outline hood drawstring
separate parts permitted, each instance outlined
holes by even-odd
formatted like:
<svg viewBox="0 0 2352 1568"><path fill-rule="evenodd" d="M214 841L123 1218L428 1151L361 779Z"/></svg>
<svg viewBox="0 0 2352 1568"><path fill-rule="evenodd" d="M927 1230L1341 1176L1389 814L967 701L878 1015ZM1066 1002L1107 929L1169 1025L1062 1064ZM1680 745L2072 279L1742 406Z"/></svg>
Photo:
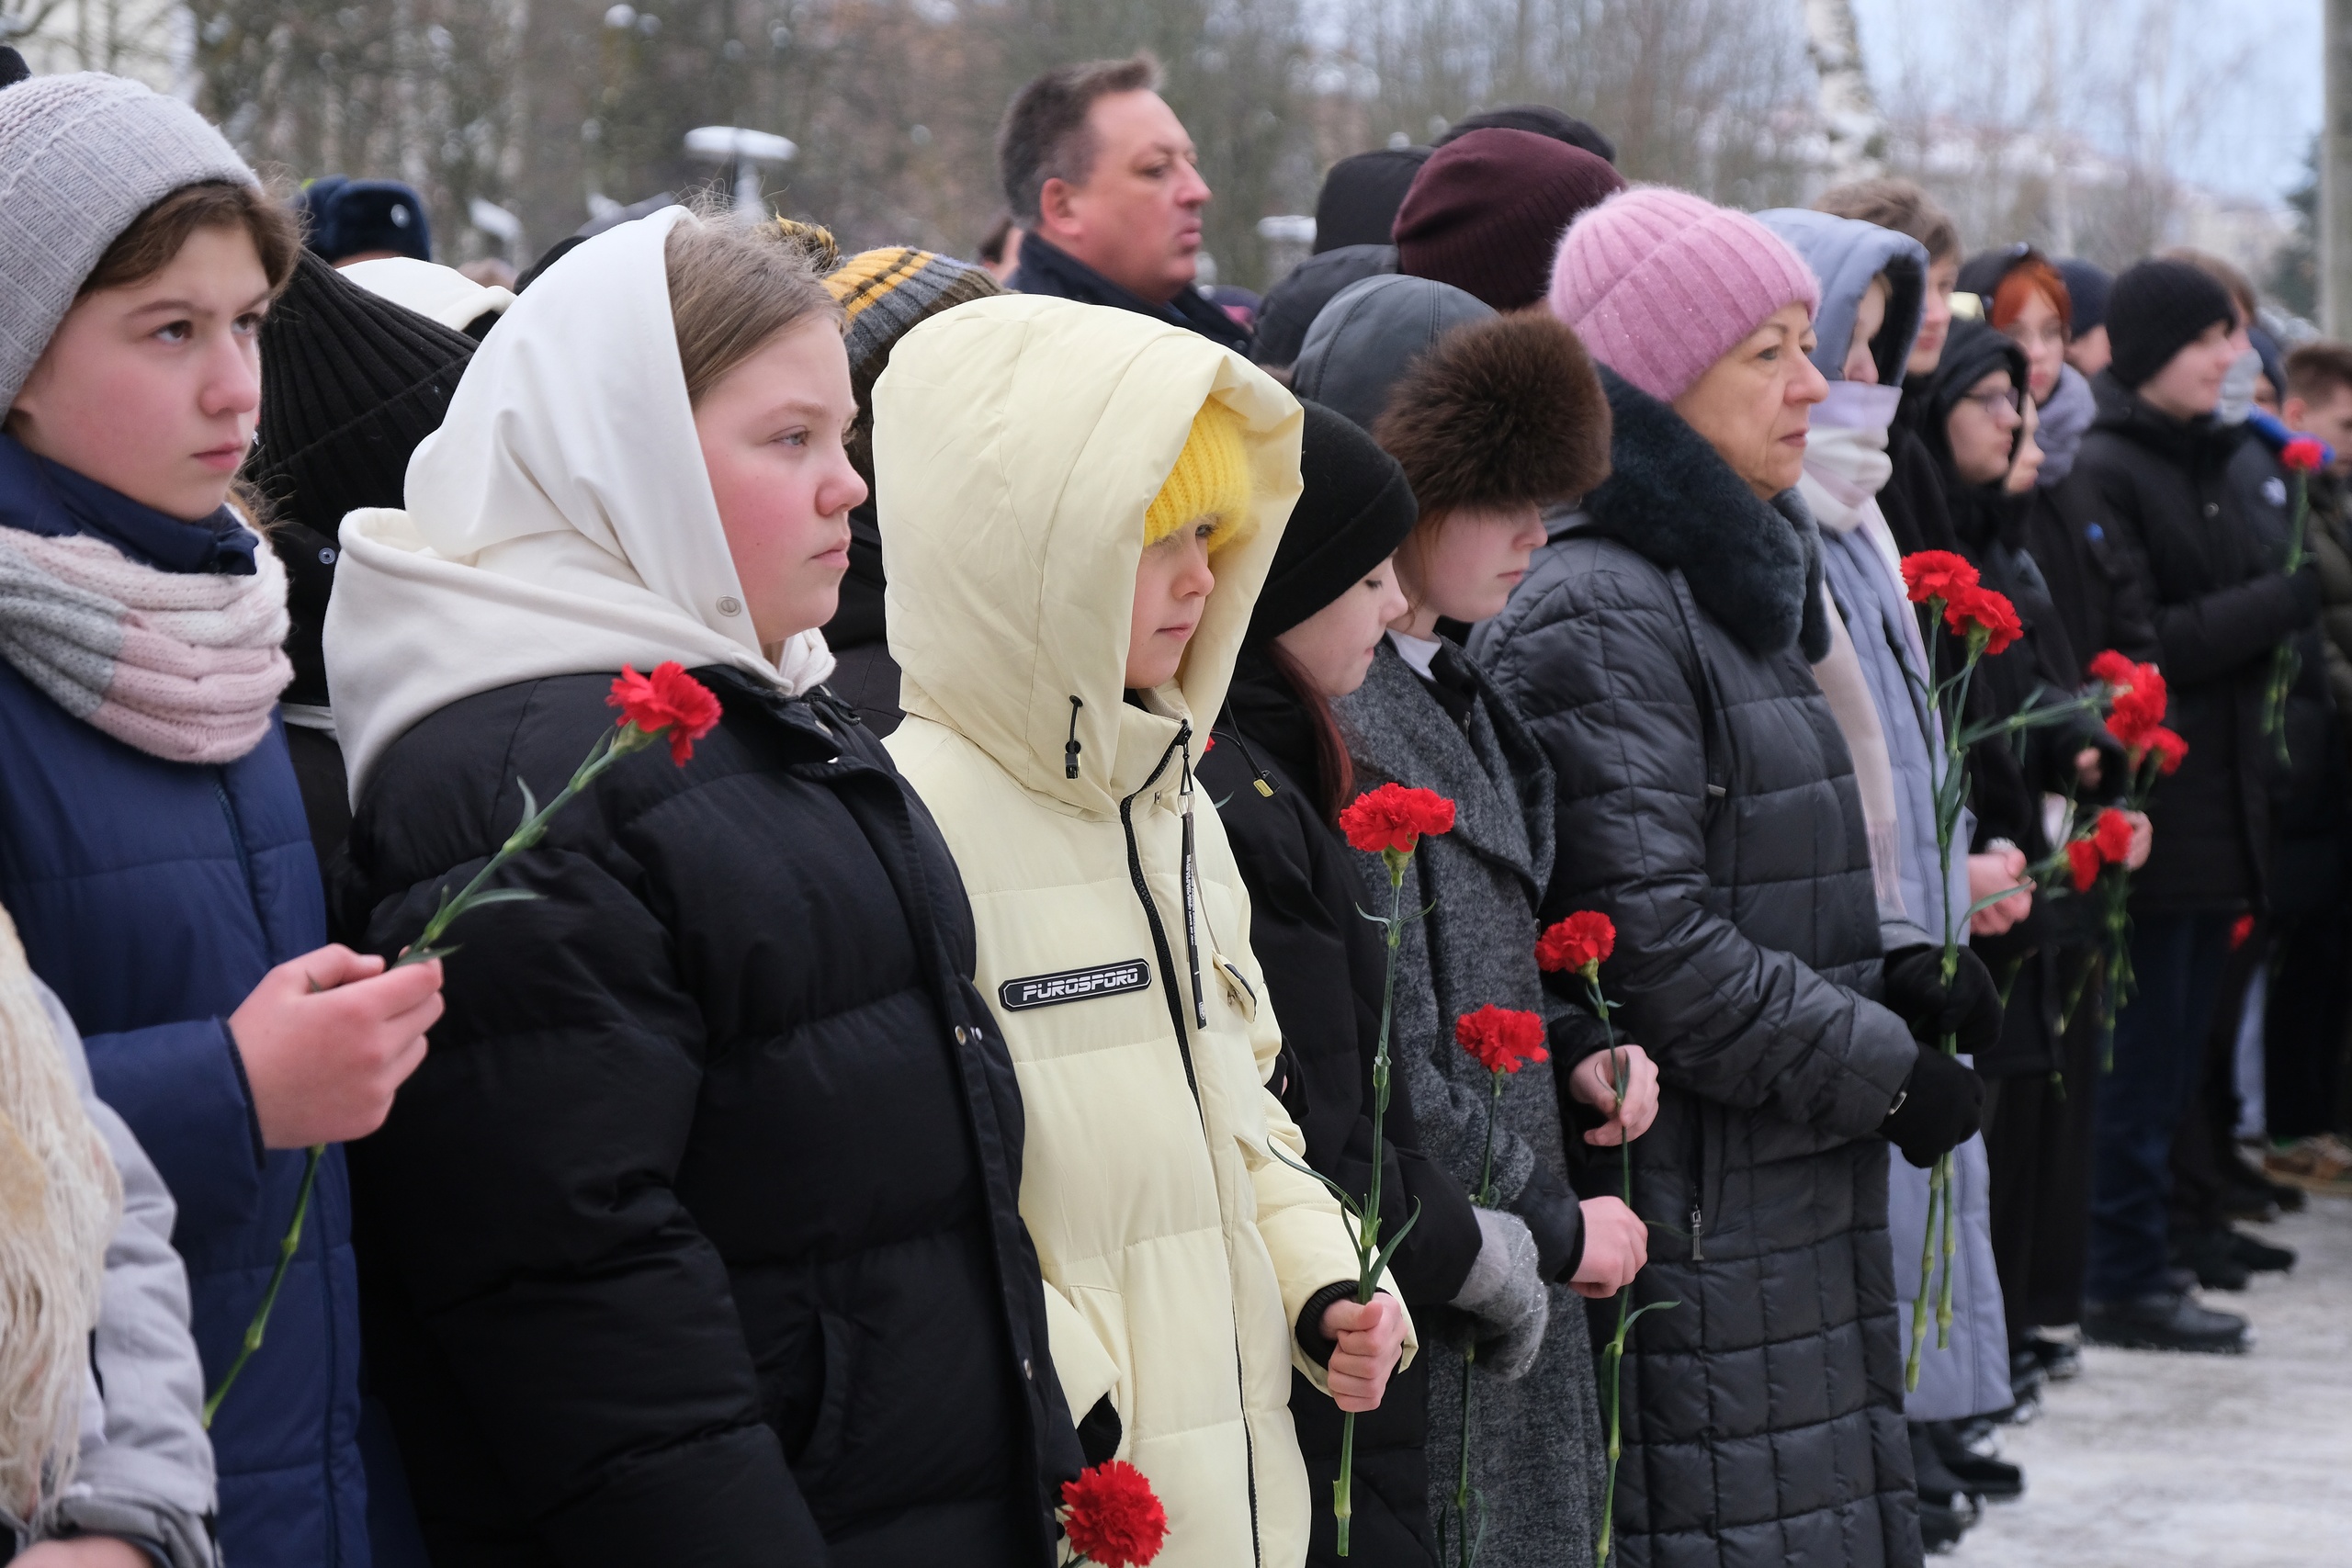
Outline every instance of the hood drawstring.
<svg viewBox="0 0 2352 1568"><path fill-rule="evenodd" d="M1279 787L1279 783L1256 757L1238 725L1230 721L1228 707L1224 734L1235 742L1246 759L1252 773L1252 785L1261 796L1271 798Z"/></svg>
<svg viewBox="0 0 2352 1568"><path fill-rule="evenodd" d="M1199 902L1195 863L1194 795L1193 763L1189 745L1191 731L1189 722L1181 723L1177 743L1182 753L1180 789L1182 829L1182 861L1181 871L1193 1003L1197 1028L1207 1029L1197 931Z"/></svg>
<svg viewBox="0 0 2352 1568"><path fill-rule="evenodd" d="M1080 757L1082 748L1075 733L1080 713L1083 706L1082 698L1072 694L1069 697L1071 707L1069 733L1065 749L1065 761L1066 777L1074 780L1080 776Z"/></svg>

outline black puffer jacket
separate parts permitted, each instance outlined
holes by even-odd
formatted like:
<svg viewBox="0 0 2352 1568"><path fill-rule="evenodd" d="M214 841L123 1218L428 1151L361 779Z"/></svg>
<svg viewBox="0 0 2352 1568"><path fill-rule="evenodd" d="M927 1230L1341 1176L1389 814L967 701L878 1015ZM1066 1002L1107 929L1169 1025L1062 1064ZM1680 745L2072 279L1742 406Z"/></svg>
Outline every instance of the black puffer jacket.
<svg viewBox="0 0 2352 1568"><path fill-rule="evenodd" d="M543 895L469 916L447 969L447 1014L382 1131L352 1149L373 1383L390 1404L426 1538L437 1564L1042 1565L1052 1561L1049 1487L1077 1470L1078 1449L1049 1359L1038 1268L1018 1212L1023 1111L993 1019L971 984L973 930L957 873L928 816L846 707L830 697L786 702L724 671L701 671L727 714L683 770L657 751L618 764L507 872L504 884ZM518 776L548 799L612 719L601 675L514 684L453 704L416 725L384 755L359 806L339 895L347 932L379 953L413 940L442 887L462 884L522 815Z"/></svg>
<svg viewBox="0 0 2352 1568"><path fill-rule="evenodd" d="M1885 1208L1888 1147L1873 1135L1917 1058L1909 1030L1868 996L1880 984L1879 931L1865 829L1848 752L1807 660L1826 649L1816 537L1753 494L1673 411L1604 371L1615 427L1611 479L1559 525L1502 615L1479 627L1475 653L1519 703L1557 771L1558 853L1543 918L1597 907L1617 923L1617 950L1602 976L1626 1035L1650 1044L1666 1087L1657 1122L1634 1146L1636 1209L1653 1224L1650 1263L1634 1286L1638 1302L1678 1302L1636 1326L1625 1367L1625 1453L1617 1517L1626 1568L1726 1568L1751 1563L1912 1564L1919 1560ZM1595 1338L1613 1330L1614 1308L1597 1303Z"/></svg>
<svg viewBox="0 0 2352 1568"><path fill-rule="evenodd" d="M1369 1185L1373 1058L1380 1022L1386 953L1375 926L1362 917L1363 889L1342 840L1320 816L1321 777L1311 717L1262 650L1243 650L1213 748L1197 771L1216 808L1250 898L1250 947L1265 974L1284 1042L1279 1094L1304 1135L1308 1163L1358 1195ZM1437 1562L1425 1453L1430 1354L1392 1377L1380 1410L1357 1419L1351 1561L1375 1568ZM1418 1203L1420 1216L1388 1266L1409 1307L1420 1314L1457 1294L1481 1246L1481 1232L1465 1190L1419 1149L1405 1072L1394 1071L1385 1135L1383 1234L1392 1235ZM1315 1498L1327 1498L1337 1473L1342 1419L1332 1401L1294 1371L1292 1411ZM1329 1510L1317 1508L1310 1561L1331 1557Z"/></svg>
<svg viewBox="0 0 2352 1568"><path fill-rule="evenodd" d="M2165 416L2103 372L2093 383L2100 412L2058 497L2060 511L2077 531L2098 525L2106 544L2143 589L2171 701L2166 722L2188 743L2188 760L2151 797L2155 844L2149 863L2133 879L2133 904L2144 908L2229 910L2259 901L2271 833L2272 763L2260 730L2270 650L2283 638L2316 620L2321 596L2315 572L2283 573L2277 543L2246 516L2228 469L2246 432Z"/></svg>

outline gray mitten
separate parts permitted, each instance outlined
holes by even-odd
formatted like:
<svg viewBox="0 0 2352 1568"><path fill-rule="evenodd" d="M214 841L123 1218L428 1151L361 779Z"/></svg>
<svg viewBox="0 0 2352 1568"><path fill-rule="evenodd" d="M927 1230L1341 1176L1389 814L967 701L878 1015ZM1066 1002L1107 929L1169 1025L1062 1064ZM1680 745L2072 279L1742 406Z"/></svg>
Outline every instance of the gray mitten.
<svg viewBox="0 0 2352 1568"><path fill-rule="evenodd" d="M1532 1368L1548 1322L1549 1295L1540 1272L1537 1246L1527 1225L1517 1215L1482 1207L1476 1212L1483 1244L1452 1306L1471 1314L1476 1321L1479 1366L1505 1381L1516 1381Z"/></svg>

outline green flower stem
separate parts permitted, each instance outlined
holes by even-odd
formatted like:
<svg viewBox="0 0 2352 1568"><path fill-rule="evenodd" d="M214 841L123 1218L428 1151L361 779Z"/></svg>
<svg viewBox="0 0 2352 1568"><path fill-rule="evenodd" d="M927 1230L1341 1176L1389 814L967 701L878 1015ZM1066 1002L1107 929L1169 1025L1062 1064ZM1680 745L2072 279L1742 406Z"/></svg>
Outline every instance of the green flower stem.
<svg viewBox="0 0 2352 1568"><path fill-rule="evenodd" d="M625 724L605 733L561 791L544 807L532 811L453 899L446 896L416 941L394 958L388 970L443 956L451 950L437 947L438 940L459 917L487 903L533 900L540 896L523 890L484 891L484 886L517 854L540 842L552 818L619 759L652 746L667 730L648 731ZM309 1147L298 1199L267 1287L245 1331L238 1355L202 1407L202 1423L208 1430L224 1399L264 1339L267 1322L299 1247L317 1175L326 1145ZM523 788L526 804L536 806L526 784Z"/></svg>
<svg viewBox="0 0 2352 1568"><path fill-rule="evenodd" d="M1371 1302L1385 1258L1379 1245L1380 1210L1385 1160L1384 1123L1390 1099L1390 1047L1395 987L1403 923L1402 893L1405 873L1413 851L1383 851L1392 889L1392 910L1384 923L1386 953L1382 1014L1373 1069L1374 1110L1369 1189L1355 1231L1360 1269L1356 1300L1360 1304ZM1355 1412L1343 1415L1340 1462L1334 1486L1335 1552L1343 1558L1350 1553L1353 1447L1356 1425Z"/></svg>
<svg viewBox="0 0 2352 1568"><path fill-rule="evenodd" d="M1609 1429L1602 1517L1596 1544L1596 1568L1607 1568L1613 1546L1613 1506L1622 1451L1622 1370L1630 1331L1643 1314L1679 1304L1672 1302L1652 1303L1636 1311L1631 1305L1632 1285L1630 1281L1617 1293L1618 1320L1612 1337L1602 1352L1607 1381ZM1592 1006L1603 1023L1612 1070L1612 1081L1618 1107L1623 1108L1630 1085L1630 1063L1615 1039L1611 1006L1600 987L1597 962L1583 972ZM1634 1200L1630 1138L1621 1138L1621 1199L1630 1211Z"/></svg>

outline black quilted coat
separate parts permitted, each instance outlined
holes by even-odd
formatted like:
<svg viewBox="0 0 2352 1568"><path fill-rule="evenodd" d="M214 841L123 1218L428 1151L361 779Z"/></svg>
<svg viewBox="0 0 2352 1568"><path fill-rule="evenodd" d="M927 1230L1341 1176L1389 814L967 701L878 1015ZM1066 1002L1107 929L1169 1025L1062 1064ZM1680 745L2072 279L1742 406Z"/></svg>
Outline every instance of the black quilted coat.
<svg viewBox="0 0 2352 1568"><path fill-rule="evenodd" d="M975 937L963 887L938 832L875 739L831 696L786 702L721 671L702 671L727 713L682 770L659 750L625 760L566 810L503 879L543 897L470 914L447 970L447 1012L383 1129L351 1150L370 1375L391 1414L428 1546L438 1567L668 1563L717 1568L1043 1568L1052 1561L1051 1490L1080 1457L1048 1354L1039 1269L1017 1209L1023 1122L1014 1074L971 975ZM442 886L461 885L524 814L518 777L548 800L611 722L605 676L569 676L514 684L456 702L420 722L385 753L359 805L340 889L346 931L378 952L413 941Z"/></svg>
<svg viewBox="0 0 2352 1568"><path fill-rule="evenodd" d="M1603 371L1615 425L1611 477L1580 513L1562 520L1503 615L1480 627L1474 653L1515 698L1557 771L1558 851L1543 919L1599 908L1617 923L1617 954L1601 972L1623 1031L1658 1058L1665 1089L1657 1123L1634 1146L1636 1206L1654 1229L1636 1302L1675 1302L1635 1325L1625 1369L1624 1456L1615 1515L1625 1568L1744 1568L1761 1563L1867 1568L1920 1561L1886 1220L1887 1145L1874 1135L1917 1056L1906 1026L1870 998L1880 983L1878 923L1861 811L1847 750L1808 663L1826 644L1813 525L1762 502L1671 409ZM1596 1303L1595 1343L1614 1328L1614 1305Z"/></svg>

